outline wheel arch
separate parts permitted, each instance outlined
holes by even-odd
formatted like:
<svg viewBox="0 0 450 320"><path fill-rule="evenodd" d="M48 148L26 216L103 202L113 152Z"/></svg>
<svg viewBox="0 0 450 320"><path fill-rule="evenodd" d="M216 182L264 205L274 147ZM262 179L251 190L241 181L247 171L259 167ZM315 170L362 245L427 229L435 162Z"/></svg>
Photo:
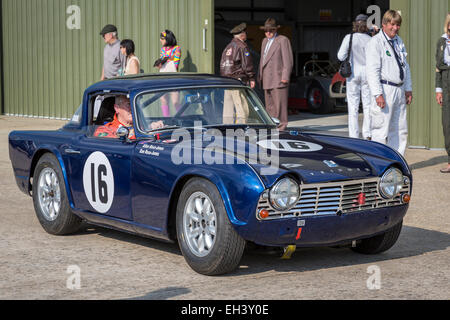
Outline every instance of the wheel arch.
<svg viewBox="0 0 450 320"><path fill-rule="evenodd" d="M34 172L39 161L45 154L50 154L54 156L57 160L60 166L64 180L67 195L70 206L73 208L73 203L67 176L66 166L65 165L62 157L58 150L49 146L43 147L37 150L33 155L30 167L30 178L28 182L28 191L31 196L32 187L31 178L34 178Z"/></svg>
<svg viewBox="0 0 450 320"><path fill-rule="evenodd" d="M213 184L214 184L223 200L227 215L232 225L242 225L246 223L238 219L235 214L233 208L227 189L221 178L217 175L209 171L203 170L197 170L193 172L187 172L178 178L174 185L169 198L168 216L167 223L167 230L169 238L175 240L176 238L176 211L180 194L184 186L191 180L195 178L201 178L207 180Z"/></svg>

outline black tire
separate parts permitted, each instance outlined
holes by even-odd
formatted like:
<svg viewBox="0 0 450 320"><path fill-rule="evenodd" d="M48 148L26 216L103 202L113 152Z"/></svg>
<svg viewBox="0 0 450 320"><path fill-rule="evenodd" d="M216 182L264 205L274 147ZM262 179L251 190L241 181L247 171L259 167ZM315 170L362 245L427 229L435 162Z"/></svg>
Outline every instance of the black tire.
<svg viewBox="0 0 450 320"><path fill-rule="evenodd" d="M402 226L402 221L390 229L389 229L384 233L370 238L364 239L361 242L357 243L356 247L352 248L353 251L364 254L377 254L386 251L392 247L396 242L401 232Z"/></svg>
<svg viewBox="0 0 450 320"><path fill-rule="evenodd" d="M330 99L327 93L323 89L320 85L316 84L312 84L309 88L307 94L307 101L309 109L312 113L317 114L322 114L331 113L334 109L334 100Z"/></svg>
<svg viewBox="0 0 450 320"><path fill-rule="evenodd" d="M246 243L246 241L237 234L229 220L223 201L215 185L206 179L198 178L194 178L187 182L182 191L178 202L176 216L177 235L179 246L186 261L193 270L201 274L208 275L219 275L233 271L238 265L241 259ZM197 204L196 200L202 205L201 210L202 214L198 218L198 222L192 221L191 214L196 216L199 212L198 208L192 208L193 203ZM211 208L212 204L212 210L207 214L204 206ZM205 250L208 245L208 240L211 246ZM210 229L214 231L214 235L211 234ZM192 235L198 232L198 237ZM193 232L194 227L197 231Z"/></svg>
<svg viewBox="0 0 450 320"><path fill-rule="evenodd" d="M39 160L36 166L33 177L33 203L37 217L44 230L50 234L57 235L64 235L73 233L79 230L82 223L82 219L72 213L68 200L63 175L59 163L53 154L45 153ZM46 178L52 180L50 187Z"/></svg>

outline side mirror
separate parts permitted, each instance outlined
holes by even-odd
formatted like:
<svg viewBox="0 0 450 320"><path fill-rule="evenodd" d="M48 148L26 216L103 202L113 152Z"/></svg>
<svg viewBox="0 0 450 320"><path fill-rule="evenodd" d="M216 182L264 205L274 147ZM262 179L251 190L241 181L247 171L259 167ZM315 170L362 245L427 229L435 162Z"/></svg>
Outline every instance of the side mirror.
<svg viewBox="0 0 450 320"><path fill-rule="evenodd" d="M125 127L122 126L117 129L116 135L118 136L119 140L128 142L129 141L128 137L129 133L129 129Z"/></svg>

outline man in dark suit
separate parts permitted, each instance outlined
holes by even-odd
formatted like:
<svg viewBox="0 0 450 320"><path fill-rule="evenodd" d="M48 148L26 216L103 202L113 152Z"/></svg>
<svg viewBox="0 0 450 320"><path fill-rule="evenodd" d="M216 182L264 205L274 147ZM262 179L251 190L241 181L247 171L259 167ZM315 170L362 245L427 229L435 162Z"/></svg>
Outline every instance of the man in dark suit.
<svg viewBox="0 0 450 320"><path fill-rule="evenodd" d="M280 119L279 130L285 130L288 124L288 100L289 82L293 64L293 57L292 48L289 39L283 35L279 35L277 31L280 27L273 18L266 19L265 26L259 28L265 31L266 38L263 39L261 50L261 58L259 68L258 81L265 93L265 99L266 109L271 117Z"/></svg>

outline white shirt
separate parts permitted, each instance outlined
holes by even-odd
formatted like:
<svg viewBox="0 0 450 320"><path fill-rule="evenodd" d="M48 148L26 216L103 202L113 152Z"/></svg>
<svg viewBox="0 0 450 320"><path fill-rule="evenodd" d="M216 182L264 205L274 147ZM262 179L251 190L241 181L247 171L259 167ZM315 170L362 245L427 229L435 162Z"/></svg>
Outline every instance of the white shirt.
<svg viewBox="0 0 450 320"><path fill-rule="evenodd" d="M275 33L273 37L269 39L268 39L264 52L264 60L271 46L277 35L277 33Z"/></svg>
<svg viewBox="0 0 450 320"><path fill-rule="evenodd" d="M369 35L362 33L354 33L353 36L351 53L350 54L350 63L352 66L352 70L353 76L363 74L365 73L366 61L366 44L370 41L371 37ZM345 36L343 40L337 56L340 61L344 61L347 57L350 43L350 39L351 33Z"/></svg>
<svg viewBox="0 0 450 320"><path fill-rule="evenodd" d="M383 94L383 89L380 81L383 80L398 84L403 83L403 87L405 91L412 91L412 84L410 68L406 58L407 54L405 46L402 40L399 36L394 36L396 51L403 66L404 76L403 82L400 77L399 67L392 48L390 44L386 39L390 38L381 31L378 34L371 38L366 48L366 69L367 79L372 95L377 96Z"/></svg>

